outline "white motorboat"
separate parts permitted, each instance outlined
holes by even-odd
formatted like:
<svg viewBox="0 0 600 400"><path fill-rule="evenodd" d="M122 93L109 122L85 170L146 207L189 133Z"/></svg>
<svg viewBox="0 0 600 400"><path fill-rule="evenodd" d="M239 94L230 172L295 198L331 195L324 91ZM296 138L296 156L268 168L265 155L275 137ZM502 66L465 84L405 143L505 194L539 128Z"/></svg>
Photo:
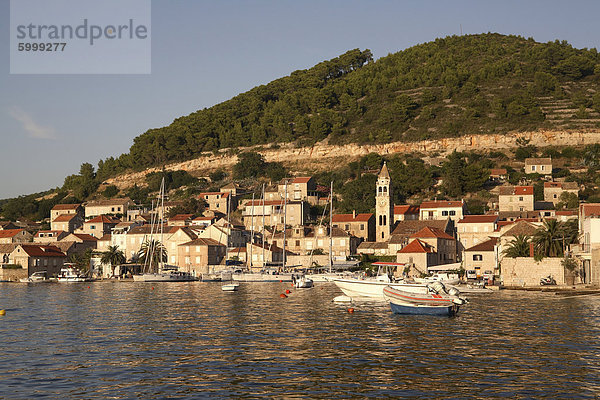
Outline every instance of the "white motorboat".
<svg viewBox="0 0 600 400"><path fill-rule="evenodd" d="M314 286L313 281L313 280L305 276L301 276L292 280L294 280L294 286L297 288L310 288Z"/></svg>
<svg viewBox="0 0 600 400"><path fill-rule="evenodd" d="M389 286L409 292L416 293L427 293L427 285L423 283L409 283L402 281L394 282L391 277L390 268L394 268L400 266L404 266L404 264L392 263L373 263L373 265L379 267L378 273L375 277L339 278L331 279L345 295L353 298L358 297L364 297L384 300L383 288Z"/></svg>
<svg viewBox="0 0 600 400"><path fill-rule="evenodd" d="M268 269L258 272L254 272L239 270L234 271L231 277L232 281L245 282L292 282L292 273L282 273L275 269Z"/></svg>
<svg viewBox="0 0 600 400"><path fill-rule="evenodd" d="M190 273L181 271L173 270L164 270L163 272L151 273L146 273L138 275L133 275L134 281L139 282L182 282L195 281L198 279Z"/></svg>
<svg viewBox="0 0 600 400"><path fill-rule="evenodd" d="M27 283L33 283L50 282L50 280L47 275L47 271L39 271L32 273L29 277L21 279L20 278L20 282Z"/></svg>
<svg viewBox="0 0 600 400"><path fill-rule="evenodd" d="M460 297L459 291L455 288L446 288L442 282L436 282L427 286L427 291L423 293L414 293L387 286L383 291L385 298L390 301L391 310L395 313L400 314L435 315L454 315L458 312L459 306L467 303L466 299Z"/></svg>
<svg viewBox="0 0 600 400"><path fill-rule="evenodd" d="M436 273L431 276L422 278L414 278L414 281L418 283L426 283L441 282L447 285L457 285L460 281L458 274Z"/></svg>
<svg viewBox="0 0 600 400"><path fill-rule="evenodd" d="M222 291L228 291L226 292L237 291L239 288L240 284L236 282L232 282L234 283L225 284L221 286Z"/></svg>
<svg viewBox="0 0 600 400"><path fill-rule="evenodd" d="M57 281L62 283L67 282L69 283L74 282L85 282L90 280L89 278L82 274L76 269L72 267L65 267L60 270Z"/></svg>

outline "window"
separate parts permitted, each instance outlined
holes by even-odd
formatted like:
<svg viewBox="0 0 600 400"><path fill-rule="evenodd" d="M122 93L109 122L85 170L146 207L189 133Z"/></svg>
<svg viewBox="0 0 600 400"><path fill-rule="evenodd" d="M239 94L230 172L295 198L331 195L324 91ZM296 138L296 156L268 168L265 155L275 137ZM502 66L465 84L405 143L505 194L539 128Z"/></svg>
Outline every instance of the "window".
<svg viewBox="0 0 600 400"><path fill-rule="evenodd" d="M345 225L345 229L347 232L350 228L350 225L348 224Z"/></svg>
<svg viewBox="0 0 600 400"><path fill-rule="evenodd" d="M95 225L91 225L90 228L90 229L94 230L92 229L96 229Z"/></svg>
<svg viewBox="0 0 600 400"><path fill-rule="evenodd" d="M543 165L539 168L543 171L545 168L545 166Z"/></svg>
<svg viewBox="0 0 600 400"><path fill-rule="evenodd" d="M114 212L115 210L115 209L113 206L111 209L111 212Z"/></svg>
<svg viewBox="0 0 600 400"><path fill-rule="evenodd" d="M387 224L387 217L385 214L383 217L383 225L386 226Z"/></svg>
<svg viewBox="0 0 600 400"><path fill-rule="evenodd" d="M364 224L360 224L360 230L364 230L365 228L364 229Z"/></svg>
<svg viewBox="0 0 600 400"><path fill-rule="evenodd" d="M196 252L198 252L199 254L200 250L200 246L196 246Z"/></svg>
<svg viewBox="0 0 600 400"><path fill-rule="evenodd" d="M554 198L556 199L557 198L557 194L554 194L553 197Z"/></svg>
<svg viewBox="0 0 600 400"><path fill-rule="evenodd" d="M318 239L317 244L318 247L322 247L323 245L323 241L322 239Z"/></svg>
<svg viewBox="0 0 600 400"><path fill-rule="evenodd" d="M480 254L474 254L473 257L473 261L482 261L482 255Z"/></svg>
<svg viewBox="0 0 600 400"><path fill-rule="evenodd" d="M195 260L196 258L196 264L200 264L200 256L196 256Z"/></svg>
<svg viewBox="0 0 600 400"><path fill-rule="evenodd" d="M521 196L519 197L519 201L523 201L524 198Z"/></svg>
<svg viewBox="0 0 600 400"><path fill-rule="evenodd" d="M441 214L443 216L448 216L448 211L442 211Z"/></svg>
<svg viewBox="0 0 600 400"><path fill-rule="evenodd" d="M532 171L535 171L536 170L536 166L534 165L532 165L531 168Z"/></svg>
<svg viewBox="0 0 600 400"><path fill-rule="evenodd" d="M300 240L296 240L295 243L295 244L298 248L300 245Z"/></svg>
<svg viewBox="0 0 600 400"><path fill-rule="evenodd" d="M450 212L449 210L449 214L450 216L454 216L456 215L456 211L452 210Z"/></svg>
<svg viewBox="0 0 600 400"><path fill-rule="evenodd" d="M340 244L339 242L340 246L345 246L345 239L340 239Z"/></svg>

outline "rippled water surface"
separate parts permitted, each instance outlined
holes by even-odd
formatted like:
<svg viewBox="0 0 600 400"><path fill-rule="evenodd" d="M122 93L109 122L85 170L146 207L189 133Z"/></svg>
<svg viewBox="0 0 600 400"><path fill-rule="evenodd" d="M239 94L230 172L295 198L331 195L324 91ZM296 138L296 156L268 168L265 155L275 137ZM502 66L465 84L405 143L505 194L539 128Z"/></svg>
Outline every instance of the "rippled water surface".
<svg viewBox="0 0 600 400"><path fill-rule="evenodd" d="M278 295L290 287L285 283L243 284L235 294L222 292L218 283L165 283L101 282L87 284L0 284L0 308L7 310L0 320L1 351L0 356L0 398L42 398L141 398L145 399L217 397L332 398L398 397L425 398L597 398L600 394L600 297L561 298L550 294L505 291L483 296L473 296L456 318L393 315L385 303L355 303L355 313L347 313L347 305L333 304L332 298L341 294L333 284L293 292L284 300Z"/></svg>

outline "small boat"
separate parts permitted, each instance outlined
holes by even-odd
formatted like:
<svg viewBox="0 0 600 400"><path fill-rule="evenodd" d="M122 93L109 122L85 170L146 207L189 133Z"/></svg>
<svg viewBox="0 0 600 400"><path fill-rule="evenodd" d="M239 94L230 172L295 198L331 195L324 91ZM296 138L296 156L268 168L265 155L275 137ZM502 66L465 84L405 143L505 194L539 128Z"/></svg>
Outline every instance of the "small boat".
<svg viewBox="0 0 600 400"><path fill-rule="evenodd" d="M414 281L418 283L426 283L441 282L447 285L457 285L460 281L458 274L437 273L427 277L421 278L414 278Z"/></svg>
<svg viewBox="0 0 600 400"><path fill-rule="evenodd" d="M314 286L313 281L313 280L309 278L304 275L301 276L297 278L293 277L294 285L297 288L310 288Z"/></svg>
<svg viewBox="0 0 600 400"><path fill-rule="evenodd" d="M400 314L437 315L454 315L458 312L460 305L466 304L467 300L459 296L460 292L455 288L448 289L440 282L436 282L427 286L428 290L426 293L416 293L404 291L400 289L388 286L383 291L385 297L390 301L390 306L393 313Z"/></svg>
<svg viewBox="0 0 600 400"><path fill-rule="evenodd" d="M69 283L74 282L85 282L90 280L88 277L82 274L76 269L72 267L64 267L59 272L57 281L62 283L67 282Z"/></svg>
<svg viewBox="0 0 600 400"><path fill-rule="evenodd" d="M20 279L20 282L27 283L33 283L50 282L50 280L47 275L47 271L38 271L33 273L27 278Z"/></svg>
<svg viewBox="0 0 600 400"><path fill-rule="evenodd" d="M231 277L232 280L240 282L292 282L292 273L285 273L279 272L277 269L271 268L270 269L266 269L260 272L252 272L245 270L239 270L234 271Z"/></svg>
<svg viewBox="0 0 600 400"><path fill-rule="evenodd" d="M477 284L467 284L463 285L458 285L454 286L462 293L471 294L488 294L494 292L494 290L489 288L482 284L481 285Z"/></svg>
<svg viewBox="0 0 600 400"><path fill-rule="evenodd" d="M222 291L226 291L229 292L233 291L237 291L240 285L236 282L231 283L222 285Z"/></svg>
<svg viewBox="0 0 600 400"><path fill-rule="evenodd" d="M176 270L163 270L162 272L154 273L146 273L139 275L134 275L133 277L135 282L186 282L199 280L189 272L178 271Z"/></svg>

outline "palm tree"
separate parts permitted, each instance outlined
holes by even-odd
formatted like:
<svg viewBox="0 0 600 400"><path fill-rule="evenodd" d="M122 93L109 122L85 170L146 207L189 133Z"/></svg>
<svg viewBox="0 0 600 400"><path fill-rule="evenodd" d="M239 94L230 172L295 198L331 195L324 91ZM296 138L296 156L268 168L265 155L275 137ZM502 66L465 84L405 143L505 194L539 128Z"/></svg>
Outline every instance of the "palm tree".
<svg viewBox="0 0 600 400"><path fill-rule="evenodd" d="M119 265L125 263L126 259L125 255L122 251L118 249L118 244L113 246L109 246L106 251L102 253L101 262L103 264L109 264L113 266Z"/></svg>
<svg viewBox="0 0 600 400"><path fill-rule="evenodd" d="M530 237L526 235L520 234L510 241L507 248L502 253L507 257L513 258L522 257L528 257L530 254Z"/></svg>
<svg viewBox="0 0 600 400"><path fill-rule="evenodd" d="M150 267L158 264L161 262L167 262L167 251L164 245L160 241L152 239L153 240L146 240L141 246L139 253L139 261Z"/></svg>
<svg viewBox="0 0 600 400"><path fill-rule="evenodd" d="M543 222L543 226L538 229L533 237L533 241L535 246L536 254L543 257L562 257L564 252L563 246L563 242L565 239L565 234L562 223L555 219L548 219Z"/></svg>

